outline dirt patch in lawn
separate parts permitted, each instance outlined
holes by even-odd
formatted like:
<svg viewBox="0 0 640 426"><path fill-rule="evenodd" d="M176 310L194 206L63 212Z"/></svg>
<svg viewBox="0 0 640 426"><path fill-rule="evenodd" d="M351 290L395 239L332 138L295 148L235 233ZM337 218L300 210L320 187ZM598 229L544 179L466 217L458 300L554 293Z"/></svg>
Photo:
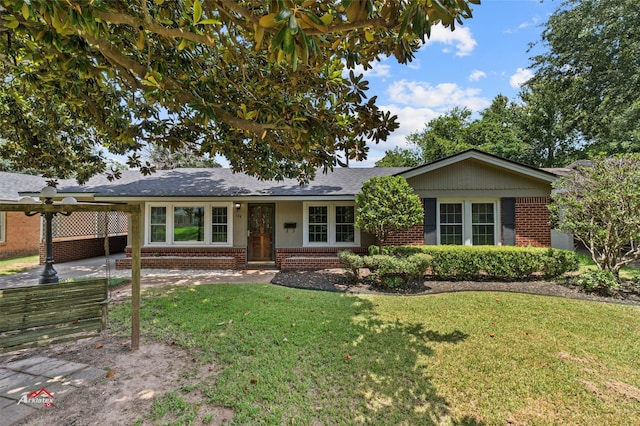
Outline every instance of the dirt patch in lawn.
<svg viewBox="0 0 640 426"><path fill-rule="evenodd" d="M153 401L170 392L177 392L196 413L193 424L222 425L234 418L234 410L209 404L200 387L201 383L214 384L221 367L215 364L201 364L185 351L174 345L142 340L139 351L130 351L130 338L117 337L107 333L103 336L4 355L0 359L0 363L35 356L45 356L83 363L109 371L109 373L84 389L80 389L56 402L54 407L42 410L23 421L22 425L43 424L52 424L70 426L116 424L137 424L147 425L174 421L169 413L154 421L151 414Z"/></svg>

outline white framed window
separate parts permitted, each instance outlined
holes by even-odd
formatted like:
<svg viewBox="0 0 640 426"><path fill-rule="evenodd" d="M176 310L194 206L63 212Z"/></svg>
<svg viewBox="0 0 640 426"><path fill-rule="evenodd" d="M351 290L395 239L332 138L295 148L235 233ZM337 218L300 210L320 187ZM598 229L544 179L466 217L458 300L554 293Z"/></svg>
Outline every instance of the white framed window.
<svg viewBox="0 0 640 426"><path fill-rule="evenodd" d="M447 245L498 245L500 240L499 229L500 229L499 206L498 200L439 200L437 220L438 244Z"/></svg>
<svg viewBox="0 0 640 426"><path fill-rule="evenodd" d="M355 214L356 210L355 203L351 202L343 202L321 203L306 202L303 204L304 214L303 222L304 232L304 246L352 246L360 244L360 230L355 227Z"/></svg>
<svg viewBox="0 0 640 426"><path fill-rule="evenodd" d="M233 224L232 203L149 203L146 208L147 226L145 233L145 240L147 245L207 245L232 246Z"/></svg>
<svg viewBox="0 0 640 426"><path fill-rule="evenodd" d="M2 211L0 211L0 243L2 243L6 242L6 212Z"/></svg>

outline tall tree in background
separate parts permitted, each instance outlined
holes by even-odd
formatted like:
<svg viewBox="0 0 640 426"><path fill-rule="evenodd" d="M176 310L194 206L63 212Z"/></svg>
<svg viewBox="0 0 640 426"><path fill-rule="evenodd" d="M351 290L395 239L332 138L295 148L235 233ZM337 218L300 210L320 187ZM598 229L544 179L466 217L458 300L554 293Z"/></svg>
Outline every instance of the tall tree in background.
<svg viewBox="0 0 640 426"><path fill-rule="evenodd" d="M194 155L193 149L188 147L182 147L174 150L164 147L156 145L151 145L146 148L149 163L159 170L168 170L178 168L218 168L222 166L214 159L208 157L208 155Z"/></svg>
<svg viewBox="0 0 640 426"><path fill-rule="evenodd" d="M525 142L530 145L524 162L535 167L559 167L567 165L576 160L587 156L581 150L584 142L579 132L569 126L565 118L563 99L559 96L552 82L530 82L521 92L519 96L522 101L519 114L517 118L520 131Z"/></svg>
<svg viewBox="0 0 640 426"><path fill-rule="evenodd" d="M480 118L471 120L472 111L465 107L456 107L440 116L428 122L422 131L412 133L406 138L410 148L398 148L386 151L385 156L375 164L379 166L411 166L428 163L460 152L469 149L474 148L515 161L525 162L529 159L531 148L519 124L522 118L522 107L510 101L506 96L498 95L487 109L480 112Z"/></svg>
<svg viewBox="0 0 640 426"><path fill-rule="evenodd" d="M569 131L575 130L581 133L583 138L592 145L590 151L619 152L640 151L640 49L640 17L637 0L567 0L551 15L542 34L542 45L546 52L531 59L535 75L527 86L535 94L538 89L553 88L555 97L561 100L563 126Z"/></svg>
<svg viewBox="0 0 640 426"><path fill-rule="evenodd" d="M105 168L101 146L113 154L128 154L130 165L150 172L151 165L142 163L139 154L145 145L154 144L175 150L185 145L195 145L198 151L226 157L233 168L265 179L295 177L303 181L312 176L318 167L329 168L336 165L345 151L351 160L366 159L368 142L384 141L398 125L396 117L378 108L375 97L367 100L368 83L359 75L343 72L360 64L366 68L382 55L394 56L400 63L407 63L431 32L432 25L442 25L452 30L472 15L469 4L480 0L459 0L407 2L403 0L90 0L0 0L0 63L1 81L0 136L9 141L0 148L1 157L28 163L51 176L62 178L82 170L79 181Z"/></svg>
<svg viewBox="0 0 640 426"><path fill-rule="evenodd" d="M513 161L526 162L531 148L519 125L522 108L509 100L506 96L499 94L493 100L490 106L480 113L480 119L472 121L466 131L465 139L468 144L478 149Z"/></svg>
<svg viewBox="0 0 640 426"><path fill-rule="evenodd" d="M470 122L472 111L465 107L456 107L446 113L434 119L430 120L422 131L412 133L406 138L408 142L416 147L421 163L427 163L456 153L470 148L473 146L467 142L467 132Z"/></svg>

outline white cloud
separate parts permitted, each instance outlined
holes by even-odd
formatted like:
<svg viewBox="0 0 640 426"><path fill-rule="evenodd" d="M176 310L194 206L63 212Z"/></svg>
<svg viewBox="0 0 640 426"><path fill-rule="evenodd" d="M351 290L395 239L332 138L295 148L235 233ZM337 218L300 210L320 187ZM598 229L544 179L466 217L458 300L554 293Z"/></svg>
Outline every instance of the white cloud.
<svg viewBox="0 0 640 426"><path fill-rule="evenodd" d="M450 53L451 51L450 47L455 47L455 52L456 56L468 56L474 49L477 43L468 27L458 28L453 32L439 25L432 27L431 37L426 40L425 46L430 46L436 43L441 43L446 45L447 47L443 48L443 53Z"/></svg>
<svg viewBox="0 0 640 426"><path fill-rule="evenodd" d="M486 108L490 105L490 101L480 96L480 90L475 88L463 88L454 83L444 83L433 86L426 82L401 80L393 83L388 87L389 104L379 106L382 110L389 111L393 115L397 115L400 127L389 136L388 140L377 145L370 143L368 145L370 149L367 161L350 165L354 167L371 167L384 156L385 151L399 147L408 148L406 138L409 134L423 130L426 124L433 119L449 111L456 106L464 106L476 112Z"/></svg>
<svg viewBox="0 0 640 426"><path fill-rule="evenodd" d="M510 34L514 34L522 30L533 27L537 26L540 21L541 20L539 16L535 16L529 21L522 22L515 28L517 29L511 29L511 28L504 31L505 33Z"/></svg>
<svg viewBox="0 0 640 426"><path fill-rule="evenodd" d="M354 73L357 75L361 73L366 77L387 77L391 75L391 65L385 64L378 62L372 62L371 65L373 67L365 71L362 65L357 65L354 69Z"/></svg>
<svg viewBox="0 0 640 426"><path fill-rule="evenodd" d="M534 73L530 69L518 68L515 74L511 76L509 81L511 86L516 89L520 87L533 77Z"/></svg>
<svg viewBox="0 0 640 426"><path fill-rule="evenodd" d="M450 109L456 106L463 106L475 111L485 108L491 103L480 96L481 89L471 88L463 88L454 83L443 83L433 86L426 82L401 80L393 83L389 86L387 90L389 98L392 102L411 106L417 108L427 108Z"/></svg>
<svg viewBox="0 0 640 426"><path fill-rule="evenodd" d="M372 142L368 142L369 150L368 157L366 161L351 164L352 167L373 167L377 161L384 157L386 151L394 149L395 147L408 148L409 146L405 138L411 133L422 130L428 122L442 114L442 112L431 108L417 108L409 106L400 106L392 104L390 105L380 105L381 110L389 111L392 115L397 115L400 127L391 134L387 140L376 145Z"/></svg>
<svg viewBox="0 0 640 426"><path fill-rule="evenodd" d="M484 72L479 70L473 70L471 74L469 75L468 80L472 82L480 80L480 79L485 77L488 75Z"/></svg>

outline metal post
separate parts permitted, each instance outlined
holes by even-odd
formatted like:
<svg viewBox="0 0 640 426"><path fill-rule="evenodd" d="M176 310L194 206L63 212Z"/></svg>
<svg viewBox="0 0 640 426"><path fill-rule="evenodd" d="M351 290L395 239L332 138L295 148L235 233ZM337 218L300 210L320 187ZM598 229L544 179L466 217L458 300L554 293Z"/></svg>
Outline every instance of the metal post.
<svg viewBox="0 0 640 426"><path fill-rule="evenodd" d="M44 217L45 250L44 269L40 275L39 284L54 284L58 282L58 274L53 266L53 233L51 227L51 223L53 219L54 213L47 212L42 214ZM48 197L44 204L50 204L53 202Z"/></svg>
<svg viewBox="0 0 640 426"><path fill-rule="evenodd" d="M45 220L45 258L44 269L40 276L39 284L45 284L58 283L59 280L56 271L53 266L54 261L53 256L52 226L52 220L55 214L51 212L47 212L42 214ZM51 204L53 203L52 199L47 198L44 204Z"/></svg>

